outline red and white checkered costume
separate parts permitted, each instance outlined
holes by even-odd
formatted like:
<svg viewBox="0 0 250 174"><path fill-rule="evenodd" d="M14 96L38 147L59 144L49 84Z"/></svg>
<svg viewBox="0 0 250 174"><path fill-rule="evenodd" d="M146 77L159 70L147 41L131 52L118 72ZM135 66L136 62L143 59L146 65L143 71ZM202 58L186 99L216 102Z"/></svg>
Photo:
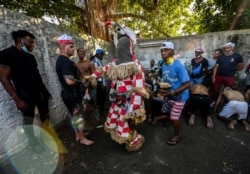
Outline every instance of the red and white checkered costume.
<svg viewBox="0 0 250 174"><path fill-rule="evenodd" d="M136 36L134 32L128 28L122 27L118 24L112 21L101 22L98 20L95 21L102 26L114 25L116 31L114 34L114 43L116 47L117 60L113 61L107 65L96 70L92 75L96 77L107 75L105 76L112 80L111 87L111 91L115 88L114 96L115 94L115 101L111 105L104 127L105 131L110 133L112 138L119 143L126 143L126 147L128 151L133 151L139 149L142 145L144 141L144 137L136 132L134 126L143 121L143 112L140 108L144 107L143 100L140 91L141 89L145 89L145 81L143 69L141 65L134 55L133 50L136 43ZM139 89L139 92L134 90L134 88Z"/></svg>
<svg viewBox="0 0 250 174"><path fill-rule="evenodd" d="M129 100L123 97L118 97L117 96L116 101L111 104L107 118L105 123L105 127L111 130L116 131L114 132L113 133L113 139L115 139L120 143L127 142L127 138L128 140L130 133L131 135L131 130L129 126L127 121L124 121L124 116L128 113L140 108L144 107L143 97L136 93L132 93ZM132 88L133 87L137 87L144 88L145 86L145 81L143 69L141 65L134 56L133 61L132 63L136 64L140 73L136 74L133 74L125 79L118 79L114 81L111 82L111 88L115 88L117 92L118 96L120 94L129 92ZM108 68L109 70L110 65L115 64L115 61L114 61L103 67L102 68L103 72L107 74ZM98 77L102 74L96 70L92 75L96 77ZM139 139L140 139L140 135L134 137L135 141ZM114 138L115 134L120 137L122 139L118 138ZM134 144L133 140L129 143Z"/></svg>

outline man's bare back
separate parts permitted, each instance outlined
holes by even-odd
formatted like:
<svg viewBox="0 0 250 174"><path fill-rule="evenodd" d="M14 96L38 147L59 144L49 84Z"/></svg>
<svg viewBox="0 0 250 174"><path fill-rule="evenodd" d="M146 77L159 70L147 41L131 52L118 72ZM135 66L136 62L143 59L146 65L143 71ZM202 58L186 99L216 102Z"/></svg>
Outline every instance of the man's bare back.
<svg viewBox="0 0 250 174"><path fill-rule="evenodd" d="M195 84L196 85L192 85L190 88L191 95L192 94L198 94L205 95L209 95L209 93L207 87L203 85Z"/></svg>
<svg viewBox="0 0 250 174"><path fill-rule="evenodd" d="M245 99L243 95L240 91L234 90L230 88L225 88L223 92L223 95L228 99L226 100L232 101L230 100L241 101L245 101Z"/></svg>

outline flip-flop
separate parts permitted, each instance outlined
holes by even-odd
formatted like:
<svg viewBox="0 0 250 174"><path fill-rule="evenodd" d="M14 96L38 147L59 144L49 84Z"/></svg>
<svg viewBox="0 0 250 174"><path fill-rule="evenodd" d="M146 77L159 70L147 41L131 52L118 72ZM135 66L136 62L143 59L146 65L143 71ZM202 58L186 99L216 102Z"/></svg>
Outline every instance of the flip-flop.
<svg viewBox="0 0 250 174"><path fill-rule="evenodd" d="M173 146L180 142L182 139L180 136L174 136L170 138L167 142L168 145Z"/></svg>
<svg viewBox="0 0 250 174"><path fill-rule="evenodd" d="M87 146L94 144L94 141L92 141L86 138L82 139L81 138L80 143Z"/></svg>

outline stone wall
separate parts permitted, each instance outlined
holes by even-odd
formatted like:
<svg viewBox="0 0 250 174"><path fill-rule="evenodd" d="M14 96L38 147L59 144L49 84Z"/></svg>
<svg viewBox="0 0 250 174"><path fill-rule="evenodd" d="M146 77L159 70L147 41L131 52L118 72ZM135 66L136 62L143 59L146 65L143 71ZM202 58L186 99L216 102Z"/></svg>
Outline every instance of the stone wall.
<svg viewBox="0 0 250 174"><path fill-rule="evenodd" d="M71 35L74 39L75 48L84 47L86 48L89 56L92 54L93 55L94 50L99 47L105 47L106 55L105 59L106 61L112 57L114 57L112 51L114 50L112 46L108 43L103 42L85 35L84 39L75 33L65 30L54 24L49 23L41 19L37 19L26 16L19 13L14 13L11 11L6 9L0 8L0 50L8 47L14 44L10 35L11 32L16 30L23 29L28 30L36 36L36 46L32 53L35 55L38 65L39 70L42 76L44 82L48 89L52 95L52 99L50 102L50 112L51 120L55 125L59 123L63 120L68 116L68 112L65 107L61 99L60 94L61 89L55 70L55 63L57 58L59 54L59 50L57 46L56 41L57 37L65 33ZM10 136L15 130L18 126L22 125L22 119L20 111L16 109L15 104L13 101L3 88L0 82L0 135L0 160L4 152L7 141L10 144L20 144L16 140L15 136ZM76 56L76 52L75 50L74 60L77 61Z"/></svg>

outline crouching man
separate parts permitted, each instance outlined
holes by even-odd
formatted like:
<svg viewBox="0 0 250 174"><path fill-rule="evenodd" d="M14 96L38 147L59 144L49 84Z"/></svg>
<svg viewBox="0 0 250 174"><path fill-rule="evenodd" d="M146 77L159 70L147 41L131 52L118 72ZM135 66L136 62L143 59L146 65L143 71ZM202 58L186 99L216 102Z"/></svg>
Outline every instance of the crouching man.
<svg viewBox="0 0 250 174"><path fill-rule="evenodd" d="M206 124L207 128L212 129L213 127L213 123L211 118L210 107L209 105L211 101L207 87L203 85L198 85L192 85L190 88L191 95L188 103L187 112L190 117L189 120L188 124L191 126L194 125L195 117L195 111L199 110L202 117L206 118Z"/></svg>
<svg viewBox="0 0 250 174"><path fill-rule="evenodd" d="M248 105L243 95L240 91L236 90L233 90L233 89L229 87L225 87L223 91L221 91L216 103L215 107L215 111L220 103L226 103L222 101L225 99L228 100L225 102L227 102L220 113L219 112L219 117L226 121L230 122L228 126L228 127L230 130L234 130L238 120L242 121L246 131L249 132L250 130L250 126L246 120L247 118L248 109Z"/></svg>

